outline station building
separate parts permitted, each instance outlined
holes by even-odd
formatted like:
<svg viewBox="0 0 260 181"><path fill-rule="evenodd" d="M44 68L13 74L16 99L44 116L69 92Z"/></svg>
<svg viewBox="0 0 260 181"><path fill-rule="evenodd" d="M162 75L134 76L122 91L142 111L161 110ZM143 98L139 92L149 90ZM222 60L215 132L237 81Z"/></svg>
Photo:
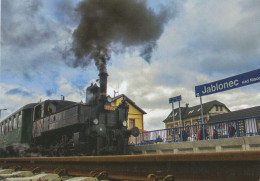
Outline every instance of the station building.
<svg viewBox="0 0 260 181"><path fill-rule="evenodd" d="M112 98L111 106L115 107L119 106L119 105L124 98L125 98L127 103L128 103L129 107L128 118L127 125L128 123L128 128L133 128L135 126L140 130L138 131L142 132L144 131L144 127L143 118L144 114L146 114L146 112L140 108L140 107L136 105L134 101L133 101L125 95L123 94L122 94Z"/></svg>
<svg viewBox="0 0 260 181"><path fill-rule="evenodd" d="M181 107L181 115L182 125L180 125L180 120L179 107L174 109L175 127L185 126L192 125L196 125L201 123L201 106L200 104L192 107L189 107L187 103L185 107ZM203 105L202 103L203 113L203 118L205 119L205 123L209 122L210 117L225 113L227 113L231 112L224 103L222 103L216 100L205 103ZM166 129L171 128L173 128L173 119L172 110L171 112L165 120L163 120Z"/></svg>

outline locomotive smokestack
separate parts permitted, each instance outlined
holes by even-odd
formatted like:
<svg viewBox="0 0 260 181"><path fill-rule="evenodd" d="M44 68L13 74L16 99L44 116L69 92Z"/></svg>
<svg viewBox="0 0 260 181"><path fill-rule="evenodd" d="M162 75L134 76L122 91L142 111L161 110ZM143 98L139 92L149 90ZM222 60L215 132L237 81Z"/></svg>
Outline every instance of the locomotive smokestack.
<svg viewBox="0 0 260 181"><path fill-rule="evenodd" d="M100 74L99 72L100 82L100 98L101 100L105 100L107 95L107 80L108 74L105 72L101 72Z"/></svg>

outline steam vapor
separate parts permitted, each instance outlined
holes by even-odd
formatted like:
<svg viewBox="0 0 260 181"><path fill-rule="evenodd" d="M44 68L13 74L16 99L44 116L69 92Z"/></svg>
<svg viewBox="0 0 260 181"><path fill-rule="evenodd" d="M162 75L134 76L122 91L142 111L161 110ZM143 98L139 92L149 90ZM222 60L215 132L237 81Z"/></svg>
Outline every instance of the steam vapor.
<svg viewBox="0 0 260 181"><path fill-rule="evenodd" d="M107 62L110 58L112 50L115 54L117 50L113 50L113 44L120 44L120 48L123 52L128 47L141 47L140 56L144 58L148 62L150 62L152 52L155 46L156 48L156 43L163 31L164 24L168 21L172 14L167 9L162 9L159 13L155 13L152 9L148 8L145 0L83 0L79 5L76 10L81 15L81 20L79 25L73 34L73 42L72 49L76 57L75 63L74 61L72 66L79 67L85 67L89 65L92 60L94 60L96 65L100 72L106 72L106 66Z"/></svg>

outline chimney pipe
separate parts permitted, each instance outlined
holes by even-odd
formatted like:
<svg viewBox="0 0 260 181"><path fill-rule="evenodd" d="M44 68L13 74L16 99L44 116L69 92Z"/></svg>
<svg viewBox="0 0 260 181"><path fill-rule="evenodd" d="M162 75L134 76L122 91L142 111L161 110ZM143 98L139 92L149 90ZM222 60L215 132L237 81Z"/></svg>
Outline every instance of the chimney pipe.
<svg viewBox="0 0 260 181"><path fill-rule="evenodd" d="M189 106L188 102L187 104L186 102L186 108L190 107Z"/></svg>
<svg viewBox="0 0 260 181"><path fill-rule="evenodd" d="M100 74L99 72L100 82L100 98L101 100L105 100L107 95L107 80L108 74L105 72L101 72Z"/></svg>

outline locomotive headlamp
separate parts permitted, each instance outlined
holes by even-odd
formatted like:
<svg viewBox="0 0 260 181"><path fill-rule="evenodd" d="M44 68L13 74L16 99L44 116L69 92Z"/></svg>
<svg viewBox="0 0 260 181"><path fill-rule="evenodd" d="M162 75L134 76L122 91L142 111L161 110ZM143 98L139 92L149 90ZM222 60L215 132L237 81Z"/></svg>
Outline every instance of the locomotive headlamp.
<svg viewBox="0 0 260 181"><path fill-rule="evenodd" d="M97 125L99 122L97 118L96 117L93 121L93 124Z"/></svg>
<svg viewBox="0 0 260 181"><path fill-rule="evenodd" d="M125 119L122 123L124 127L125 126L126 128L127 124L127 121Z"/></svg>
<svg viewBox="0 0 260 181"><path fill-rule="evenodd" d="M108 102L112 102L112 98L109 96L107 96L107 100Z"/></svg>

